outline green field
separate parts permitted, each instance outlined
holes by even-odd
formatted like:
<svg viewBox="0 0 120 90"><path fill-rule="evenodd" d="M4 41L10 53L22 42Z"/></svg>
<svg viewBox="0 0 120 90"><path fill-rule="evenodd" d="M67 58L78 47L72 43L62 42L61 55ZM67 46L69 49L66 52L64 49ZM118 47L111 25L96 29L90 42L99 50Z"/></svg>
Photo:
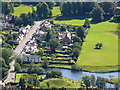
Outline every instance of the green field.
<svg viewBox="0 0 120 90"><path fill-rule="evenodd" d="M52 16L54 16L61 15L60 8L58 5L57 7L53 7L52 12Z"/></svg>
<svg viewBox="0 0 120 90"><path fill-rule="evenodd" d="M111 66L118 65L118 39L117 35L114 34L114 31L116 31L117 25L118 24L106 22L104 22L97 24L93 24L90 30L88 35L87 36L83 45L83 49L80 56L79 57L78 61L77 63L82 66L86 65L95 66ZM95 44L99 42L102 43L103 43L103 48L99 50L95 49L93 48L95 48Z"/></svg>
<svg viewBox="0 0 120 90"><path fill-rule="evenodd" d="M82 67L83 71L84 70L95 72L103 72L114 71L118 69L118 36L115 34L114 33L117 29L117 25L119 24L108 22L110 21L105 21L107 22L104 22L96 24L91 24L91 29L89 31L84 43L83 44L81 53L78 59L77 64L78 66ZM77 19L68 19L64 20L65 19L61 20L54 20L55 23L63 24L63 23L67 24L76 25L83 25L84 23L84 18L83 20ZM97 43L101 43L103 44L103 48L99 50L95 49L94 50L96 42Z"/></svg>
<svg viewBox="0 0 120 90"><path fill-rule="evenodd" d="M32 6L29 6L21 4L20 6L16 7L14 7L14 13L11 14L15 16L19 16L23 13L27 13L26 14L30 12L32 12ZM35 9L37 8L35 7L34 7Z"/></svg>

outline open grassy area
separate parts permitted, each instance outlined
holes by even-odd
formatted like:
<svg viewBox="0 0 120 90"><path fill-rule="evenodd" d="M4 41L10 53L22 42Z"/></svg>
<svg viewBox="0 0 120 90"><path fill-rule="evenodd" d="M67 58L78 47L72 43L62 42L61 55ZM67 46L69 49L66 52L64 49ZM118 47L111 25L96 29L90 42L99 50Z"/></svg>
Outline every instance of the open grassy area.
<svg viewBox="0 0 120 90"><path fill-rule="evenodd" d="M16 82L18 83L20 79L25 73L17 73L16 76Z"/></svg>
<svg viewBox="0 0 120 90"><path fill-rule="evenodd" d="M107 21L108 22L104 22L97 24L93 24L89 32L89 33L86 38L84 43L83 44L83 49L80 56L79 57L78 61L77 63L82 66L86 65L95 66L111 66L118 65L118 39L117 35L114 34L114 31L116 31L117 24L113 23L111 23ZM99 42L102 43L103 43L103 48L99 50L95 49L93 48L95 48L95 44Z"/></svg>
<svg viewBox="0 0 120 90"><path fill-rule="evenodd" d="M30 12L32 12L32 6L25 5L21 4L20 6L16 7L14 7L14 13L11 14L15 16L19 16L23 13L27 13L26 14ZM35 9L37 8L35 7L34 7Z"/></svg>
<svg viewBox="0 0 120 90"><path fill-rule="evenodd" d="M59 6L55 6L57 7L53 7L52 12L52 16L56 16L61 15L60 8Z"/></svg>

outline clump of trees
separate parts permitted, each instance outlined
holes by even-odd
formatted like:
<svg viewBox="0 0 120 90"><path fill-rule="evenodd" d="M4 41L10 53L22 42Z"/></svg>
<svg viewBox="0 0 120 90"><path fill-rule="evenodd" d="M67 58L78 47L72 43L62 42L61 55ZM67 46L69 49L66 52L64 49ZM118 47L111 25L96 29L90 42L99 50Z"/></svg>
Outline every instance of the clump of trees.
<svg viewBox="0 0 120 90"><path fill-rule="evenodd" d="M104 46L103 45L102 43L98 43L96 44L95 45L95 49L100 49Z"/></svg>
<svg viewBox="0 0 120 90"><path fill-rule="evenodd" d="M83 87L84 85L83 84L85 84L86 88L90 87L91 85L92 87L105 88L106 87L106 83L104 78L100 77L95 77L94 75L88 76L87 75L82 77L82 83L83 81L82 85Z"/></svg>
<svg viewBox="0 0 120 90"><path fill-rule="evenodd" d="M71 16L80 16L78 17L85 16L94 18L91 20L94 22L100 22L104 20L109 17L109 18L115 15L114 12L116 8L116 7L115 3L111 2L103 2L99 3L95 2L65 2L61 4L61 12L62 16L66 16L64 17Z"/></svg>
<svg viewBox="0 0 120 90"><path fill-rule="evenodd" d="M52 69L52 70L47 72L46 74L46 78L58 78L62 77L62 72L58 70L54 69Z"/></svg>
<svg viewBox="0 0 120 90"><path fill-rule="evenodd" d="M17 87L20 87L22 89L26 88L26 87L30 89L31 88L35 87L39 87L40 86L40 82L37 77L39 77L35 74L30 74L32 75L24 74L22 78L20 78L19 82L19 86Z"/></svg>
<svg viewBox="0 0 120 90"><path fill-rule="evenodd" d="M14 12L14 8L12 3L4 2L2 2L2 14L8 15L9 14Z"/></svg>

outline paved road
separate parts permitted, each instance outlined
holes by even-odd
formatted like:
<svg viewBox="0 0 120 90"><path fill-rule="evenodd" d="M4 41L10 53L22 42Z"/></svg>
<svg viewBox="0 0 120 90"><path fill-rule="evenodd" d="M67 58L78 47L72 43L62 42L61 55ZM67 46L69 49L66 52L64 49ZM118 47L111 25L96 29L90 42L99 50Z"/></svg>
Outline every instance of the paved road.
<svg viewBox="0 0 120 90"><path fill-rule="evenodd" d="M24 38L16 48L15 51L15 53L19 55L23 49L26 43L26 42L30 40L31 37L32 39L32 35L39 26L40 24L40 20L39 22L35 22L35 24L29 31L26 35L26 37L24 37Z"/></svg>
<svg viewBox="0 0 120 90"><path fill-rule="evenodd" d="M30 40L31 37L32 39L32 35L36 30L39 26L40 25L40 21L37 22L36 21L33 27L32 27L26 35L26 37L24 37L24 38L16 48L14 51L17 55L19 55L23 49L26 43L26 42ZM11 71L14 71L14 68L15 60L13 60L10 64L10 69L9 69L7 78L4 80L4 83L13 82L15 81L15 74L17 73Z"/></svg>

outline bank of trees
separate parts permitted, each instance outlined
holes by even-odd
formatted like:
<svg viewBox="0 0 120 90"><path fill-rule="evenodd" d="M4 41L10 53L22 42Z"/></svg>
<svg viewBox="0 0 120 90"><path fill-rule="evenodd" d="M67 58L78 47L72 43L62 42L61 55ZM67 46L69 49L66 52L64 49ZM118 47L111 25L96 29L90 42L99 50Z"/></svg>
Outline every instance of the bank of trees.
<svg viewBox="0 0 120 90"><path fill-rule="evenodd" d="M116 5L112 2L102 2L98 4L97 2L64 2L63 4L62 2L61 8L61 12L62 16L68 17L69 16L80 16L78 17L83 16L88 16L93 18L93 20L91 21L98 22L103 21L105 16L106 19L106 15L108 19L108 16L113 16L114 14L115 8L116 10Z"/></svg>
<svg viewBox="0 0 120 90"><path fill-rule="evenodd" d="M100 77L96 77L93 75L89 76L85 75L87 76L83 76L82 79L82 84L83 82L82 86L87 86L85 87L87 88L91 86L93 87L104 88L106 87L106 83L104 78ZM84 85L84 84L85 84L86 85Z"/></svg>

